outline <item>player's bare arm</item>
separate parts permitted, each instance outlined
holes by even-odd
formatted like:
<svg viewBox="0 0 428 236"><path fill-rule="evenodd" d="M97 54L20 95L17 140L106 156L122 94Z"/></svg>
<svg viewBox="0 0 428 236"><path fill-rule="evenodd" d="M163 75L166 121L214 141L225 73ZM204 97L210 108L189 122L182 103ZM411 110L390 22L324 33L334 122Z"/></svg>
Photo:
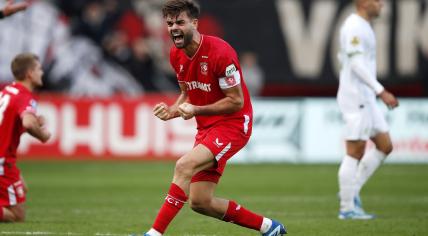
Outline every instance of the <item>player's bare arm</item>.
<svg viewBox="0 0 428 236"><path fill-rule="evenodd" d="M211 115L228 114L236 112L243 108L244 102L242 87L240 85L222 90L225 95L226 96L215 103L203 106L196 106L188 103L184 103L179 106L179 111L184 119L189 119L194 116L201 115Z"/></svg>
<svg viewBox="0 0 428 236"><path fill-rule="evenodd" d="M181 83L179 84L181 93L180 94L175 103L171 106L169 106L163 102L161 103L156 104L154 108L153 107L153 112L155 116L164 121L166 121L180 116L180 113L178 109L179 106L187 101L187 94L185 84Z"/></svg>
<svg viewBox="0 0 428 236"><path fill-rule="evenodd" d="M44 118L42 117L29 112L25 112L22 118L22 124L28 133L39 140L44 143L48 141L52 134L43 127L44 123Z"/></svg>
<svg viewBox="0 0 428 236"><path fill-rule="evenodd" d="M12 15L17 12L24 10L28 7L29 3L27 2L14 3L14 1L12 0L8 0L6 3L6 4L2 10L1 11L4 17Z"/></svg>

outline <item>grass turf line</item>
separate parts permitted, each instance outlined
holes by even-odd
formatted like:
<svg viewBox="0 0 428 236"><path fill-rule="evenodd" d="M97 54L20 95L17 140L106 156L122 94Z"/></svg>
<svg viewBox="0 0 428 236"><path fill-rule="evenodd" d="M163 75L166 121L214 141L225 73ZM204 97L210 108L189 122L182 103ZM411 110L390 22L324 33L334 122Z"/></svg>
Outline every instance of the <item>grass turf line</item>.
<svg viewBox="0 0 428 236"><path fill-rule="evenodd" d="M362 191L362 197L365 209L378 215L378 219L371 221L341 221L337 219L338 202L337 197L337 175L338 165L262 164L264 165L231 165L227 167L224 176L220 182L216 195L222 197L235 200L249 209L281 221L288 227L290 235L314 236L355 235L402 235L417 236L428 235L428 189L425 184L428 177L428 165L384 165ZM137 162L46 162L26 161L19 164L29 187L27 206L27 222L17 224L0 224L0 235L13 235L5 233L34 232L72 233L78 235L126 235L130 233L142 232L150 227L162 202L172 177L173 163ZM245 236L258 235L260 233L196 214L186 206L169 227L166 236Z"/></svg>

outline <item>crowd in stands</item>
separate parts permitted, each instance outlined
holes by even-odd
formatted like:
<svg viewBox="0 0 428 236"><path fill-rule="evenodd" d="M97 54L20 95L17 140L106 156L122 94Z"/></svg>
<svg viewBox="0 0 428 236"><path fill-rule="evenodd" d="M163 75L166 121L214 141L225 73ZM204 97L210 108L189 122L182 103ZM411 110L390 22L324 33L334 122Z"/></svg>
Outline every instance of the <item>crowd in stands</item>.
<svg viewBox="0 0 428 236"><path fill-rule="evenodd" d="M33 0L27 10L19 13L0 22L0 50L2 54L0 61L0 84L6 84L13 80L9 67L10 60L18 53L25 51L31 51L40 56L45 72L45 84L42 89L49 92L59 92L70 93L77 96L109 96L114 94L123 93L130 95L137 95L153 92L171 92L178 91L175 75L169 63L169 50L172 44L166 30L160 9L165 0L147 0L143 1L133 0L53 0L49 1L39 0ZM201 32L209 35L224 36L223 28L214 16L206 14L201 16L199 26ZM254 96L260 91L263 75L257 67L255 55L250 53L245 55L244 68L250 67L248 76L256 77L254 85Z"/></svg>
<svg viewBox="0 0 428 236"><path fill-rule="evenodd" d="M158 11L158 1L104 0L76 1L58 0L57 5L70 21L71 30L73 35L78 35L89 38L97 45L101 47L102 52L106 59L115 62L127 70L136 80L143 89L150 92L168 89L167 82L162 80L169 79L173 75L169 67L161 65L167 55L163 44L167 42L165 31L161 29L161 22L155 22L159 21L160 13L149 13ZM151 24L146 24L146 21L151 21ZM146 13L151 15L146 17Z"/></svg>

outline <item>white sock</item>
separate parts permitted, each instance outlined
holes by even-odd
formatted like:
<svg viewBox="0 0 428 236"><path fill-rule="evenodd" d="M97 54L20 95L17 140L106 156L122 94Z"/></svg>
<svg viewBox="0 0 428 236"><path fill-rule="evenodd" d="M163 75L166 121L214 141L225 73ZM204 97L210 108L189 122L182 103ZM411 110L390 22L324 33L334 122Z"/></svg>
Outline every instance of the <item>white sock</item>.
<svg viewBox="0 0 428 236"><path fill-rule="evenodd" d="M360 162L358 166L356 177L355 190L357 195L358 195L361 189L367 181L381 164L386 157L386 154L376 149L373 149L364 155Z"/></svg>
<svg viewBox="0 0 428 236"><path fill-rule="evenodd" d="M358 164L358 160L346 154L341 163L338 173L339 187L340 207L340 211L349 211L354 209L354 204L353 200L355 191L355 180Z"/></svg>
<svg viewBox="0 0 428 236"><path fill-rule="evenodd" d="M272 225L272 220L268 218L264 217L263 220L260 230L260 231L262 234L267 232L270 228Z"/></svg>
<svg viewBox="0 0 428 236"><path fill-rule="evenodd" d="M151 236L162 236L162 234L156 230L152 228L146 233L149 234Z"/></svg>

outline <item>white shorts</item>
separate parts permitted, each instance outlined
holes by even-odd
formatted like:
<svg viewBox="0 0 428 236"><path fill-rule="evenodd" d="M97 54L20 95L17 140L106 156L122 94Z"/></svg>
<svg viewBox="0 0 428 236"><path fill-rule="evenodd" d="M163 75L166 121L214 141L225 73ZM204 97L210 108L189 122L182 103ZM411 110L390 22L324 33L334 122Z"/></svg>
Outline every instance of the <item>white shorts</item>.
<svg viewBox="0 0 428 236"><path fill-rule="evenodd" d="M342 113L345 123L345 127L344 136L345 140L367 140L372 137L379 133L385 133L389 131L389 127L384 116L376 104L366 104L357 111L356 112Z"/></svg>

